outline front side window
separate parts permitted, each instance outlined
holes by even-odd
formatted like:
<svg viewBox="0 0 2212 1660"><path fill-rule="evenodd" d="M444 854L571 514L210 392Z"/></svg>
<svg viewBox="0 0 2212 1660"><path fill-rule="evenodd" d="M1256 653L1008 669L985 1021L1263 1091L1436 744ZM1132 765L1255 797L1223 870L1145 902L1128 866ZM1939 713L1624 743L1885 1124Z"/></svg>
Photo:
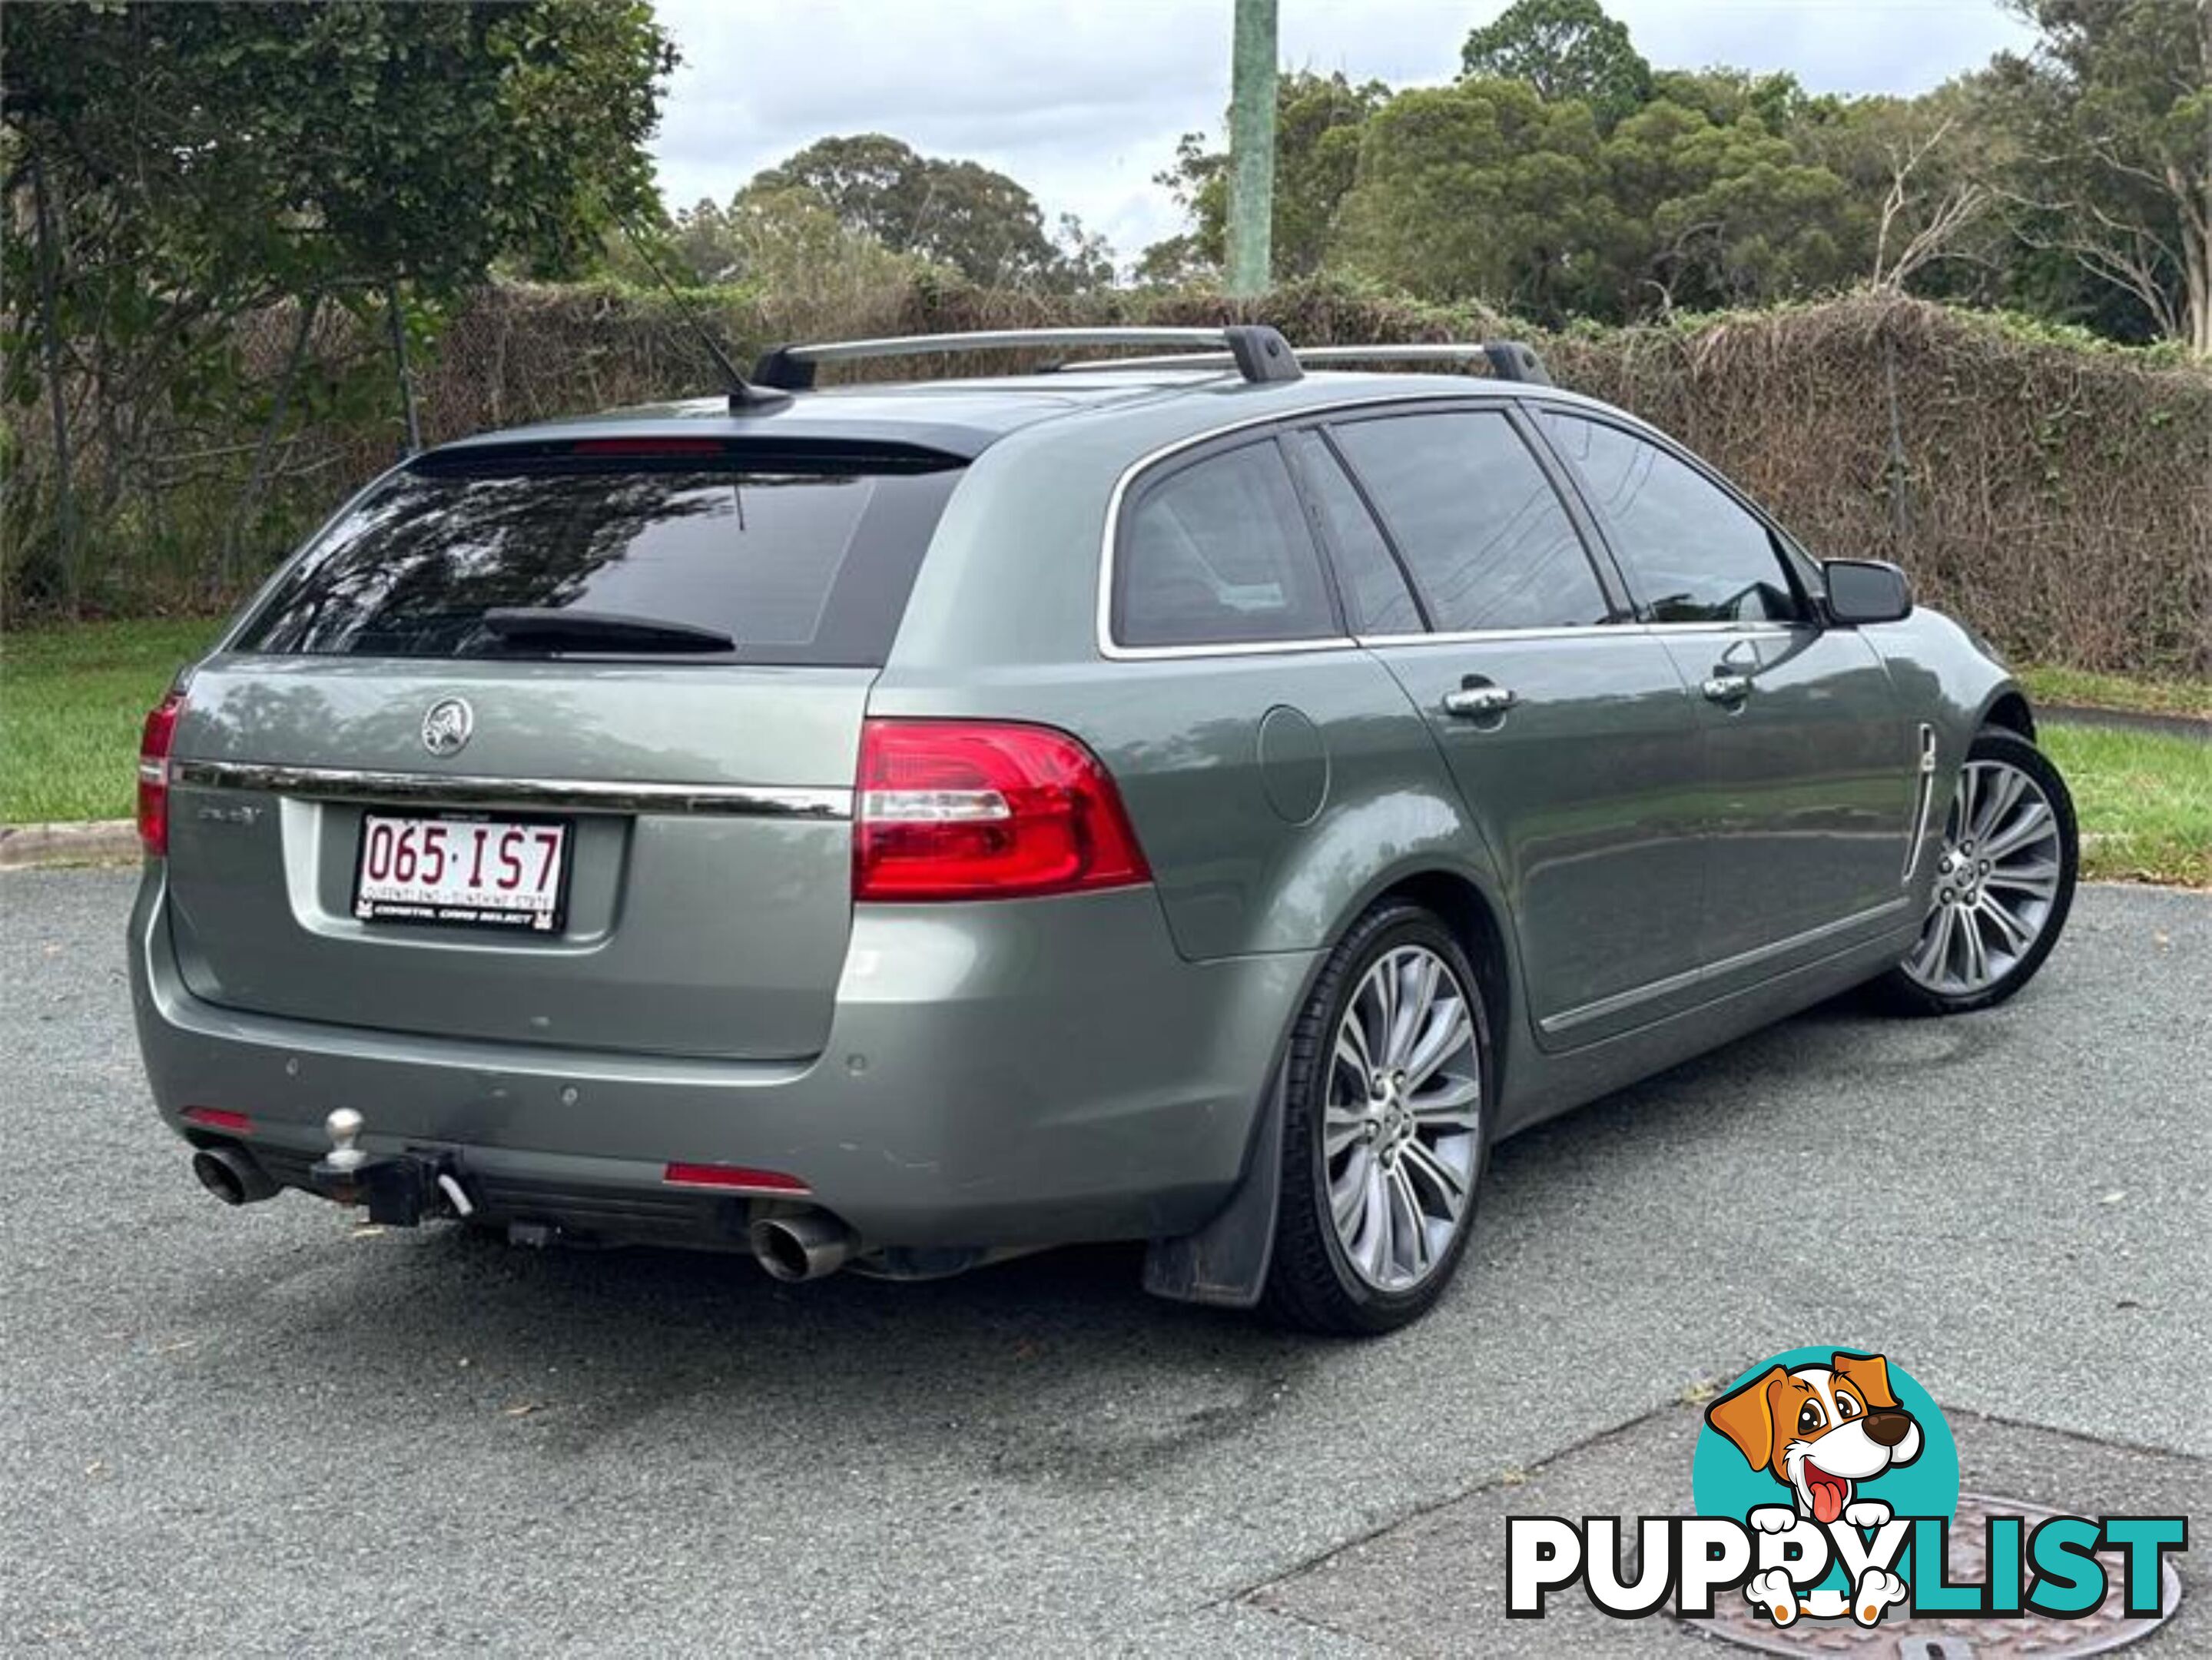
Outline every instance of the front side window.
<svg viewBox="0 0 2212 1660"><path fill-rule="evenodd" d="M1331 429L1415 578L1437 629L1455 631L1584 626L1607 622L1610 609L1572 521L1540 464L1504 414L1487 410L1454 410L1347 422Z"/></svg>
<svg viewBox="0 0 2212 1660"><path fill-rule="evenodd" d="M1766 527L1708 477L1667 451L1617 426L1552 410L1546 414L1547 435L1582 476L1651 621L1663 623L1795 621L1802 613L1783 558Z"/></svg>
<svg viewBox="0 0 2212 1660"><path fill-rule="evenodd" d="M1340 631L1313 538L1277 445L1267 438L1177 468L1142 491L1128 519L1116 558L1114 638L1127 647L1167 647L1303 641L1336 636Z"/></svg>

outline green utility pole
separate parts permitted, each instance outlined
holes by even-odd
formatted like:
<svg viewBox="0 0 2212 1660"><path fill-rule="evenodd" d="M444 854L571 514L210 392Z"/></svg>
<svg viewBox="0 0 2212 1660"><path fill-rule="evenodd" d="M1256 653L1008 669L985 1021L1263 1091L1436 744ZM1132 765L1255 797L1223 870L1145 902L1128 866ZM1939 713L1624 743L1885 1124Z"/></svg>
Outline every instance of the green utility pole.
<svg viewBox="0 0 2212 1660"><path fill-rule="evenodd" d="M1277 73L1277 0L1236 0L1231 131L1231 171L1227 231L1227 281L1231 295L1246 298L1265 293L1270 281Z"/></svg>

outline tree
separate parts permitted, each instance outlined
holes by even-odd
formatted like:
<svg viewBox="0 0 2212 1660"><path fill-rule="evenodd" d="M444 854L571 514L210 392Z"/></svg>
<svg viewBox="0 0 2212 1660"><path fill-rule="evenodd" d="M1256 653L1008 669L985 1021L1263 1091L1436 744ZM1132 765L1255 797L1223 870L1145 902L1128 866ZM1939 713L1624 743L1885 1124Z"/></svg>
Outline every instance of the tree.
<svg viewBox="0 0 2212 1660"><path fill-rule="evenodd" d="M754 177L746 192L805 190L823 203L848 230L868 235L895 253L912 254L955 268L980 285L1071 288L1097 282L1102 265L1110 274L1112 252L1069 215L1060 220L1060 243L1046 232L1042 214L1030 192L1013 179L974 161L926 157L902 141L881 133L824 137Z"/></svg>
<svg viewBox="0 0 2212 1660"><path fill-rule="evenodd" d="M1604 129L1632 112L1651 95L1650 64L1636 52L1626 25L1607 15L1599 0L1516 0L1492 22L1470 33L1462 47L1462 72L1465 78L1513 80L1527 84L1547 101L1576 99L1587 102Z"/></svg>
<svg viewBox="0 0 2212 1660"><path fill-rule="evenodd" d="M1603 144L1606 189L1615 210L1608 249L1617 293L1624 309L1638 309L1648 298L1662 311L1765 302L1840 285L1854 273L1855 223L1850 191L1833 172L1802 156L1790 139L1774 135L1750 106L1728 125L1717 125L1700 111L1662 98L1620 123Z"/></svg>
<svg viewBox="0 0 2212 1660"><path fill-rule="evenodd" d="M1401 92L1377 111L1364 128L1355 186L1343 205L1342 262L1361 274L1431 299L1478 298L1549 320L1564 318L1596 272L1595 251L1605 239L1611 210L1604 192L1599 139L1589 108L1579 100L1547 102L1521 82L1490 81Z"/></svg>
<svg viewBox="0 0 2212 1660"><path fill-rule="evenodd" d="M736 216L711 199L702 198L687 209L680 209L673 215L660 240L673 265L670 274L682 273L699 283L710 285L734 282L744 276L744 258L734 222ZM640 264L634 271L619 246L611 253L611 262L626 279L641 283L654 283L651 271Z"/></svg>
<svg viewBox="0 0 2212 1660"><path fill-rule="evenodd" d="M794 186L775 190L751 187L739 192L720 221L723 236L720 279L744 281L765 295L804 296L833 313L864 311L866 296L902 289L925 262L918 255L897 253L868 234L848 227L815 192Z"/></svg>
<svg viewBox="0 0 2212 1660"><path fill-rule="evenodd" d="M1115 249L1103 234L1088 230L1078 215L1063 212L1058 218L1054 239L1054 258L1048 276L1048 285L1057 291L1071 293L1090 292L1113 287L1118 275Z"/></svg>
<svg viewBox="0 0 2212 1660"><path fill-rule="evenodd" d="M2033 54L2001 56L1991 70L1992 105L2019 137L2021 159L2000 182L2020 235L2032 246L2064 255L2099 283L2125 294L2159 335L2182 342L2197 356L2212 356L2212 0L2015 0L2014 9L2042 33Z"/></svg>
<svg viewBox="0 0 2212 1660"><path fill-rule="evenodd" d="M1379 81L1354 85L1340 73L1324 76L1304 71L1290 71L1278 79L1275 179L1272 224L1273 275L1279 282L1318 272L1335 234L1340 206L1356 180L1361 132L1366 121L1390 94ZM1194 222L1188 246L1176 238L1149 251L1139 270L1219 269L1224 256L1227 191L1226 154L1206 148L1204 134L1188 133L1179 143L1176 165L1155 179L1172 192Z"/></svg>
<svg viewBox="0 0 2212 1660"><path fill-rule="evenodd" d="M73 199L100 194L204 280L301 289L317 282L402 277L448 291L481 279L495 258L513 252L557 271L614 217L655 208L647 142L657 124L659 90L676 57L643 0L538 0L421 6L390 0L185 6L150 3L92 7L28 0L2 10L9 130Z"/></svg>
<svg viewBox="0 0 2212 1660"><path fill-rule="evenodd" d="M265 403L271 430L283 420L318 307L330 301L377 315L474 285L502 258L553 273L593 257L608 224L656 208L647 142L675 55L644 0L526 0L421 6L398 0L345 0L328 5L112 3L96 6L21 0L0 9L7 194L13 222L33 234L9 238L3 270L10 301L4 393L19 408L43 397L57 416L82 406L94 430L93 482L101 501L114 496L151 423L206 421ZM233 322L283 301L301 319L275 386L249 385ZM56 465L48 477L68 523L76 469ZM64 599L73 602L73 549L65 537L57 550ZM23 313L13 296L37 291L46 302Z"/></svg>
<svg viewBox="0 0 2212 1660"><path fill-rule="evenodd" d="M1200 240L1194 233L1181 233L1149 244L1135 263L1133 275L1139 286L1175 288L1198 284L1219 275L1221 260L1206 256Z"/></svg>
<svg viewBox="0 0 2212 1660"><path fill-rule="evenodd" d="M1852 268L1875 288L1984 300L1998 297L2009 251L1987 175L2001 152L1971 85L1955 81L1916 98L1873 96L1841 102L1832 117L1802 134L1800 149L1844 180L1858 221Z"/></svg>
<svg viewBox="0 0 2212 1660"><path fill-rule="evenodd" d="M1809 95L1794 75L1787 71L1760 72L1718 64L1695 70L1661 70L1652 75L1649 98L1698 110L1716 125L1733 125L1747 115L1755 116L1769 133L1790 137L1838 119L1844 101L1832 95Z"/></svg>

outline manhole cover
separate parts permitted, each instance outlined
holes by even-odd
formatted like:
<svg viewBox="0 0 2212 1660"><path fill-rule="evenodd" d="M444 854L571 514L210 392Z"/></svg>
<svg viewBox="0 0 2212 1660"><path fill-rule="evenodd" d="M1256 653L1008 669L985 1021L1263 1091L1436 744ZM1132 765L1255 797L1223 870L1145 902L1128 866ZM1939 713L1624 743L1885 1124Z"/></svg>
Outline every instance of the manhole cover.
<svg viewBox="0 0 2212 1660"><path fill-rule="evenodd" d="M2107 1568L2107 1598L2097 1610L2080 1619L2061 1620L2027 1614L2018 1618L1887 1617L1871 1629L1847 1620L1800 1622L1786 1629L1777 1628L1735 1591L1717 1596L1713 1618L1683 1622L1710 1635L1748 1649L1783 1655L1847 1655L1881 1660L2054 1660L2105 1653L2145 1637L2171 1618L2180 1599L2180 1583L2169 1559L2162 1564L2164 1614L2156 1619L2125 1619L2118 1551L2100 1554ZM1953 1584L1984 1581L1985 1518L1992 1513L2021 1516L2032 1526L2056 1512L2014 1501L1961 1493L1950 1539Z"/></svg>

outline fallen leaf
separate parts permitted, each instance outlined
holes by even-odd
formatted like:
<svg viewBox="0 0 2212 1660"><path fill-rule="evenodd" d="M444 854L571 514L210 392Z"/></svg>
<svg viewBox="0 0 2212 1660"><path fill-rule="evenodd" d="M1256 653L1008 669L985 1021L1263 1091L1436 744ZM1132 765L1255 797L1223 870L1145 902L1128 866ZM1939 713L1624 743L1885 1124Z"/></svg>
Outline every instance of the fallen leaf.
<svg viewBox="0 0 2212 1660"><path fill-rule="evenodd" d="M2098 1201L2103 1205L2115 1205L2124 1201L2126 1196L2127 1189L2116 1189L2103 1195Z"/></svg>
<svg viewBox="0 0 2212 1660"><path fill-rule="evenodd" d="M1701 1377L1692 1381L1680 1391L1678 1399L1681 1405L1698 1405L1713 1398L1718 1392L1717 1386L1713 1381Z"/></svg>
<svg viewBox="0 0 2212 1660"><path fill-rule="evenodd" d="M1505 1469L1502 1474L1500 1479L1502 1484L1510 1487L1516 1487L1526 1485L1529 1478L1527 1473L1516 1468Z"/></svg>

